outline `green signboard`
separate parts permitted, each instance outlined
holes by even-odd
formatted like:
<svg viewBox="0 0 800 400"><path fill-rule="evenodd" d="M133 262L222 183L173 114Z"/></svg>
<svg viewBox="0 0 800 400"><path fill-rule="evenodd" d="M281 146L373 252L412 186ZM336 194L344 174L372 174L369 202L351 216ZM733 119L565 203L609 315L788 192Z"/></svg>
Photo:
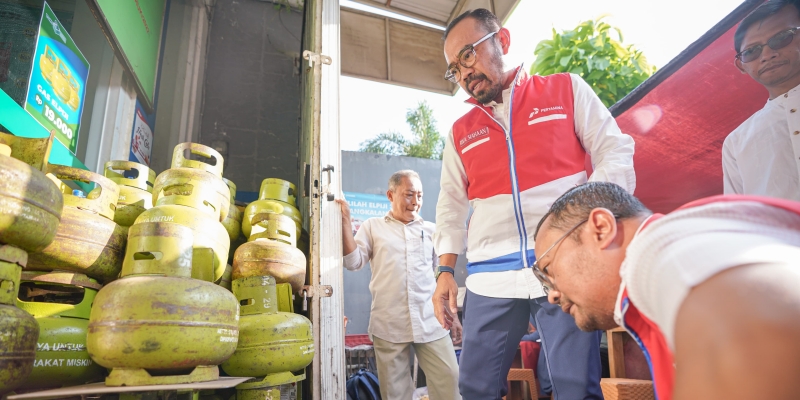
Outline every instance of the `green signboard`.
<svg viewBox="0 0 800 400"><path fill-rule="evenodd" d="M89 70L89 64L75 44L67 31L58 19L49 5L45 2L41 17L37 39L24 107L26 111L49 131L55 130L56 138L74 155L77 148L79 127L83 108L86 86Z"/></svg>
<svg viewBox="0 0 800 400"><path fill-rule="evenodd" d="M143 101L149 110L153 107L162 30L166 4L166 0L91 0L89 3L120 58L134 77Z"/></svg>

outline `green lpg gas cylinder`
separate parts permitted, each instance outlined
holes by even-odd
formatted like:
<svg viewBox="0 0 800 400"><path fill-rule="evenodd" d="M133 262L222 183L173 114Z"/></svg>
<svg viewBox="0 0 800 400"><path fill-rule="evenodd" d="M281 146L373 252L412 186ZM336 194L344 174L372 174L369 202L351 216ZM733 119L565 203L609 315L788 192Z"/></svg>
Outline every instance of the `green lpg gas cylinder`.
<svg viewBox="0 0 800 400"><path fill-rule="evenodd" d="M105 370L91 360L87 351L86 342L90 310L96 295L101 286L98 282L84 275L64 272L55 272L47 273L26 271L22 275L22 282L17 306L35 316L40 331L32 373L22 386L23 389L38 389L68 386L100 381L105 374Z"/></svg>
<svg viewBox="0 0 800 400"><path fill-rule="evenodd" d="M228 179L223 178L223 180L230 189L230 203L229 212L226 218L222 222L222 223L229 235L231 241L236 240L241 234L241 225L243 214L235 205L236 185Z"/></svg>
<svg viewBox="0 0 800 400"><path fill-rule="evenodd" d="M245 376L260 377L283 372L301 370L311 363L314 355L314 346L311 322L303 316L291 313L279 312L274 278L267 276L239 278L233 281L233 291L241 305L241 318L239 326L239 344L234 354L222 364L223 371L232 376Z"/></svg>
<svg viewBox="0 0 800 400"><path fill-rule="evenodd" d="M216 379L218 374L217 366L235 351L238 336L239 304L231 292L212 283L192 278L192 258L197 249L192 248L192 229L175 223L149 222L133 224L121 278L104 287L100 292L91 313L87 347L92 358L99 364L112 370L105 383L111 386L169 383L184 383Z"/></svg>
<svg viewBox="0 0 800 400"><path fill-rule="evenodd" d="M296 234L292 220L285 216L271 213L256 214L253 219L255 223L252 229L249 241L238 248L234 256L233 271L232 277L234 280L245 277L269 275L275 278L277 283L290 283L294 292L300 291L305 282L306 268L306 257L296 246Z"/></svg>
<svg viewBox="0 0 800 400"><path fill-rule="evenodd" d="M212 249L214 253L212 272L208 275L196 270L193 277L211 282L219 280L225 272L230 246L230 236L221 222L228 215L230 204L230 190L221 179L222 157L213 149L195 143L185 143L177 146L173 155L173 168L163 172L156 179L154 189L155 207L141 214L135 223L158 222L170 222L179 224L193 229L194 248ZM210 163L186 158L185 153L198 154ZM195 263L203 259L194 257ZM198 270L206 271L205 265Z"/></svg>
<svg viewBox="0 0 800 400"><path fill-rule="evenodd" d="M272 213L284 215L292 219L296 226L297 233L296 237L300 237L302 226L302 215L295 205L295 186L289 182L278 179L271 178L263 180L259 194L259 199L249 204L245 210L242 222L242 232L248 237L250 236L253 223L253 219L256 215L264 213Z"/></svg>
<svg viewBox="0 0 800 400"><path fill-rule="evenodd" d="M27 261L27 253L20 249L6 245L0 245L0 395L4 394L19 387L30 374L34 364L36 344L39 333L39 327L35 319L28 313L16 307L16 299L19 288L21 270Z"/></svg>
<svg viewBox="0 0 800 400"><path fill-rule="evenodd" d="M40 251L53 241L61 218L63 206L63 198L59 189L43 172L52 142L52 137L44 139L26 139L0 133L0 243L10 244L29 252Z"/></svg>
<svg viewBox="0 0 800 400"><path fill-rule="evenodd" d="M259 199L272 199L284 202L296 207L296 186L292 183L281 179L273 178L264 179L260 188L259 195Z"/></svg>
<svg viewBox="0 0 800 400"><path fill-rule="evenodd" d="M193 233L189 236L194 240L193 247L196 249L213 250L212 259L193 257L194 269L192 277L210 282L214 282L220 279L224 274L227 263L230 241L228 234L220 222L206 213L194 208L177 205L159 205L140 215L134 225L153 222L165 222L178 224L191 229Z"/></svg>
<svg viewBox="0 0 800 400"><path fill-rule="evenodd" d="M119 194L118 185L102 175L75 168L52 164L47 166L49 172L59 179L87 182L95 184L96 188L84 196L79 193L75 194L72 189L61 182L65 205L60 223L54 241L40 252L30 254L27 269L41 271L64 270L83 274L103 282L109 282L118 276L121 266L125 248L127 229L118 225L113 219Z"/></svg>
<svg viewBox="0 0 800 400"><path fill-rule="evenodd" d="M238 389L236 396L235 395L236 400L251 400L278 399L282 399L281 391L280 387L266 387L268 388L250 389Z"/></svg>
<svg viewBox="0 0 800 400"><path fill-rule="evenodd" d="M226 218L230 209L230 190L222 179L223 163L223 158L216 150L204 145L193 143L183 143L176 146L173 153L171 168L158 175L154 184L153 193L153 199L156 205L179 205L197 209L205 212L220 222ZM199 160L190 159L192 157L199 158Z"/></svg>
<svg viewBox="0 0 800 400"><path fill-rule="evenodd" d="M156 176L155 172L146 166L135 162L117 160L106 162L104 176L110 179L118 185L120 190L119 198L114 216L114 221L121 226L127 227L131 226L139 215L153 206L152 190Z"/></svg>

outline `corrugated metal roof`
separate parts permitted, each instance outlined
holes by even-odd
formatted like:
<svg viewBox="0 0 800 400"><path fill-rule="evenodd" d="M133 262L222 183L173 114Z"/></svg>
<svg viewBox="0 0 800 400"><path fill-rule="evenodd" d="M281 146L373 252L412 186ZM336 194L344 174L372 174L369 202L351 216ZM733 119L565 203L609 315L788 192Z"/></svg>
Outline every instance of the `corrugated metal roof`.
<svg viewBox="0 0 800 400"><path fill-rule="evenodd" d="M349 76L451 95L455 93L457 86L443 79L444 73L447 66L443 56L442 31L367 11L342 8L341 17L342 74ZM352 0L358 3L428 23L443 29L453 19L468 9L485 8L495 12L499 19L505 22L520 0Z"/></svg>

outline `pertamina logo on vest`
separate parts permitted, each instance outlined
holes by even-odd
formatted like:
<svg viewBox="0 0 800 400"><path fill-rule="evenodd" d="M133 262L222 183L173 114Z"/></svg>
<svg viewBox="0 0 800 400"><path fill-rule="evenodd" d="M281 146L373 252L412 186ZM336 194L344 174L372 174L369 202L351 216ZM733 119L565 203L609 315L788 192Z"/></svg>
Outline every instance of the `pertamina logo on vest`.
<svg viewBox="0 0 800 400"><path fill-rule="evenodd" d="M546 113L552 111L561 110L565 109L561 106L551 106L553 107L541 108L543 109L537 108L533 108L532 112L528 118L532 118L540 113Z"/></svg>
<svg viewBox="0 0 800 400"><path fill-rule="evenodd" d="M567 115L563 112L565 108L562 106L549 106L551 107L541 108L534 107L528 118L532 118L528 123L528 125L531 125L542 122L559 119L566 119ZM553 113L557 111L561 111L561 113Z"/></svg>

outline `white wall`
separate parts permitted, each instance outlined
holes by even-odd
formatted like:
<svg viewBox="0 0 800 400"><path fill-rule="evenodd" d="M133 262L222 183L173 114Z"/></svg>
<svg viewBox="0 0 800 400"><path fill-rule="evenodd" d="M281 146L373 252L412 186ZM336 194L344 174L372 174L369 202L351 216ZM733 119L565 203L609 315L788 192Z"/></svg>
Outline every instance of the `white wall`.
<svg viewBox="0 0 800 400"><path fill-rule="evenodd" d="M77 155L90 170L101 173L105 163L110 160L128 158L136 95L133 83L121 64L116 58L111 47L85 1L76 1L71 36L90 64L90 68L79 136Z"/></svg>

